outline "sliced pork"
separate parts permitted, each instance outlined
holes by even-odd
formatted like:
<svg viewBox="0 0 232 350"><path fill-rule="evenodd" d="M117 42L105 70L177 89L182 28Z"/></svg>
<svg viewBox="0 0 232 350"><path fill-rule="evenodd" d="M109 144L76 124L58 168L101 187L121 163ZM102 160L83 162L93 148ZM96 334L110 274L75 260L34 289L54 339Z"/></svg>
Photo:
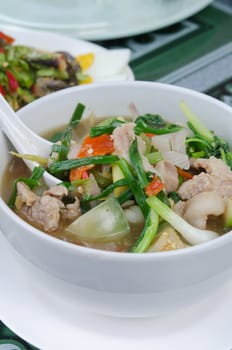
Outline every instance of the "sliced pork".
<svg viewBox="0 0 232 350"><path fill-rule="evenodd" d="M192 179L185 182L179 187L178 193L183 200L186 200L192 198L198 194L202 192L216 192L223 197L228 198L232 196L232 172L228 166L220 159L213 157L208 158L210 159L198 159L193 161L192 165L196 168L205 170L205 172L201 172L199 175L195 175Z"/></svg>
<svg viewBox="0 0 232 350"><path fill-rule="evenodd" d="M16 207L17 211L24 215L28 220L33 222L43 227L45 231L50 232L58 229L61 216L62 215L70 219L76 219L80 214L79 201L76 197L73 203L69 203L65 205L62 199L67 196L68 192L64 186L55 186L44 192L42 196L38 196L33 192L30 189L26 184L22 182L18 182L17 186Z"/></svg>
<svg viewBox="0 0 232 350"><path fill-rule="evenodd" d="M58 199L62 199L63 197L68 195L68 190L65 186L61 185L56 185L58 186L54 186L50 188L42 194L45 195L47 195L58 198Z"/></svg>
<svg viewBox="0 0 232 350"><path fill-rule="evenodd" d="M144 154L146 150L146 145L143 139L139 136L136 136L134 132L134 128L135 124L131 122L132 123L126 123L114 129L113 134L112 134L115 152L119 158L122 158L126 159L128 163L132 163L130 161L129 153L129 149L132 143L136 138L137 137L138 145L138 151L141 158L144 170L147 172L149 171L154 172L154 168L149 162L147 158Z"/></svg>
<svg viewBox="0 0 232 350"><path fill-rule="evenodd" d="M198 194L192 198L184 202L182 201L178 204L177 202L175 210L187 221L195 227L202 229L206 229L207 220L209 216L219 216L223 214L225 209L225 203L222 197L218 193L214 192L203 192Z"/></svg>
<svg viewBox="0 0 232 350"><path fill-rule="evenodd" d="M75 197L75 202L71 203L65 205L65 208L61 208L61 210L60 211L63 219L72 220L76 219L77 218L81 215L80 206L79 199L78 201Z"/></svg>
<svg viewBox="0 0 232 350"><path fill-rule="evenodd" d="M134 128L135 124L131 122L132 123L126 123L114 129L112 136L113 138L113 143L115 151L115 152L119 158L123 158L130 162L129 153L129 149L136 136L135 137Z"/></svg>
<svg viewBox="0 0 232 350"><path fill-rule="evenodd" d="M172 164L168 162L162 160L156 164L155 169L161 178L161 179L165 186L165 189L167 193L177 190L179 182L178 177L178 175L176 167Z"/></svg>

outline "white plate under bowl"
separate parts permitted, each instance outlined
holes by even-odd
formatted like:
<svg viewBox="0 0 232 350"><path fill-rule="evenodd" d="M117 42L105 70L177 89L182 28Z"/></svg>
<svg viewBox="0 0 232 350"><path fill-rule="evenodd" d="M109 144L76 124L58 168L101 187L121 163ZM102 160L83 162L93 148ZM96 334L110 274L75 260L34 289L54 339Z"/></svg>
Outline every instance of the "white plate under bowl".
<svg viewBox="0 0 232 350"><path fill-rule="evenodd" d="M59 281L31 265L15 252L0 232L0 274L1 278L0 299L0 319L14 332L28 342L43 350L75 350L79 349L84 350L96 349L107 350L126 350L130 349L137 350L145 349L150 350L168 350L172 349L185 350L205 349L210 350L228 350L232 348L232 335L231 331L232 315L232 281L226 284L222 283L225 276L221 276L218 280L218 284L224 286L211 293L208 299L191 306L186 310L158 318L133 319L105 317L89 312L78 302L73 305L61 292Z"/></svg>
<svg viewBox="0 0 232 350"><path fill-rule="evenodd" d="M83 39L94 40L112 39L144 33L153 30L160 29L178 22L196 13L201 10L212 2L212 0L126 0L39 0L9 0L1 2L0 23L19 25L28 28L57 31L66 34Z"/></svg>
<svg viewBox="0 0 232 350"><path fill-rule="evenodd" d="M39 49L51 51L66 51L75 56L85 53L107 50L101 46L87 41L71 38L67 36L55 33L28 29L15 26L5 25L0 24L0 30L14 38L15 40L14 44L21 45L31 46ZM132 71L129 66L126 66L120 73L118 80L134 80L134 76Z"/></svg>

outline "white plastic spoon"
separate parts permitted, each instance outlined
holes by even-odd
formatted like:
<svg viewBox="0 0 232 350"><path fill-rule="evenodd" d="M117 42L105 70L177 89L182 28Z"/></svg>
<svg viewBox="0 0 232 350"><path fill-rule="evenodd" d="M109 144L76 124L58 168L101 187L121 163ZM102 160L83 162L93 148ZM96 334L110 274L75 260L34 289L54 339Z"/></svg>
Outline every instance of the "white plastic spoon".
<svg viewBox="0 0 232 350"><path fill-rule="evenodd" d="M19 153L23 154L38 155L45 158L48 158L51 151L52 143L39 136L35 133L22 122L18 116L10 106L2 95L0 93L0 126L6 135ZM59 183L61 181L52 175L45 171L43 177L44 180L47 186L51 187ZM25 162L32 171L34 167L38 165L35 161L25 160Z"/></svg>

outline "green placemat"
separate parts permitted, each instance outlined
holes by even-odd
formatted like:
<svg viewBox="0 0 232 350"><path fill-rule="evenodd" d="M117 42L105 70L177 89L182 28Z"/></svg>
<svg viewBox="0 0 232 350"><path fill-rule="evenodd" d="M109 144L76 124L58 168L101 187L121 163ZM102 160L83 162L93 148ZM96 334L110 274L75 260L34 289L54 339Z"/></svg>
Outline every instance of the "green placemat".
<svg viewBox="0 0 232 350"><path fill-rule="evenodd" d="M6 350L4 349L11 350L36 350L36 348L31 345L30 345L21 338L14 333L0 321L0 350Z"/></svg>
<svg viewBox="0 0 232 350"><path fill-rule="evenodd" d="M210 6L187 20L159 31L122 39L97 42L107 48L128 47L132 53L131 66L137 80L155 81L215 50L232 41L232 2L229 0L225 1L216 2L214 6Z"/></svg>

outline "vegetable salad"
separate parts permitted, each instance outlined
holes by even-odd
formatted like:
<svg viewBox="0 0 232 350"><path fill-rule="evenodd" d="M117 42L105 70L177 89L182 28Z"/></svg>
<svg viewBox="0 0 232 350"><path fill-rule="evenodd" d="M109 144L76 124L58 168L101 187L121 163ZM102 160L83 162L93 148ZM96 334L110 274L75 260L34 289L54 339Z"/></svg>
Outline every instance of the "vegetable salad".
<svg viewBox="0 0 232 350"><path fill-rule="evenodd" d="M90 75L86 73L86 70L93 65L94 59L94 53L89 53L73 57L69 52L49 52L40 50L35 48L22 45L14 45L15 39L0 31L0 93L3 94L15 111L27 104L40 97L52 92L69 87L85 83L91 83L92 79Z"/></svg>

